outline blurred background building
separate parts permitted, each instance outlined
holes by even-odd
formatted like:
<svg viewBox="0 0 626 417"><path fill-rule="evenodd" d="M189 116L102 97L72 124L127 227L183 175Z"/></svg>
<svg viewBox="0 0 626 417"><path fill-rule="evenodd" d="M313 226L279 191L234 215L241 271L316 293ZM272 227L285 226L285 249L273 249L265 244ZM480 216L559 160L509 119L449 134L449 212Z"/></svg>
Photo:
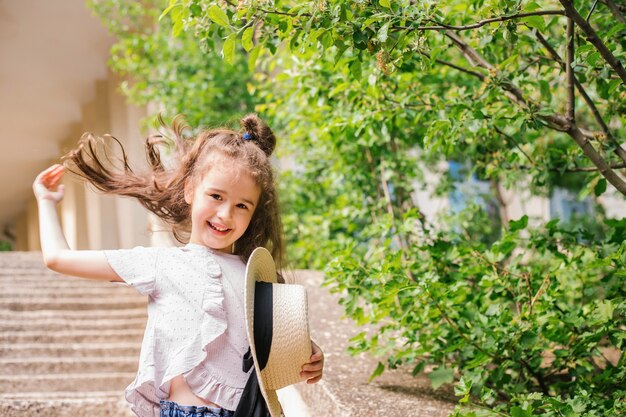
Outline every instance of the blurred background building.
<svg viewBox="0 0 626 417"><path fill-rule="evenodd" d="M0 109L0 190L0 237L4 249L25 250L39 250L37 209L31 186L36 175L51 164L58 163L65 152L74 147L83 132L90 131L100 135L111 132L124 143L133 162L140 164L144 160L142 148L144 134L139 129L146 110L128 104L118 92L119 79L107 69L108 52L113 40L87 8L84 0L22 0L0 2ZM99 195L85 188L83 184L65 176L66 195L59 209L64 229L70 246L78 249L127 247L152 244L156 236L148 232L149 225L147 212L132 200Z"/></svg>

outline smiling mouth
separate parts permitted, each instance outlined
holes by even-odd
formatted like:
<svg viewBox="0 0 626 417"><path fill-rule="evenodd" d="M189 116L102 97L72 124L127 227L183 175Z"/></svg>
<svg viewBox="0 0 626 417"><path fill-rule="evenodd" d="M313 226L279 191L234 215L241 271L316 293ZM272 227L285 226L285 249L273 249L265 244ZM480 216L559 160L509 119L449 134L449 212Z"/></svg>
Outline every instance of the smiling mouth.
<svg viewBox="0 0 626 417"><path fill-rule="evenodd" d="M212 229L219 232L224 233L229 231L232 229L226 228L219 227L210 222L207 222Z"/></svg>

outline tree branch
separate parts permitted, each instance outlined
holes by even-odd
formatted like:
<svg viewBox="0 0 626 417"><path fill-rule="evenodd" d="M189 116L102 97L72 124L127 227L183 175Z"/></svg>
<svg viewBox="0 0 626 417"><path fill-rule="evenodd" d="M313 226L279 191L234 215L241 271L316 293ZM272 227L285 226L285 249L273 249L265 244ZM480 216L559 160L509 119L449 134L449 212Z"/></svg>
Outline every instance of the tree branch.
<svg viewBox="0 0 626 417"><path fill-rule="evenodd" d="M505 199L502 191L500 181L496 179L492 179L490 183L497 201L499 210L500 218L503 227L508 229L508 225L510 220L508 213L508 203Z"/></svg>
<svg viewBox="0 0 626 417"><path fill-rule="evenodd" d="M593 101L589 96L582 85L575 76L574 78L575 85L579 93L590 109L596 121L599 125L609 141L615 148L614 152L620 157L620 159L626 163L626 150L623 149L620 144L611 132L608 126L603 119ZM565 64L558 53L541 34L539 31L534 31L537 38L556 62L558 62L562 69L565 70ZM587 137L592 137L595 135L586 133L583 131Z"/></svg>
<svg viewBox="0 0 626 417"><path fill-rule="evenodd" d="M537 380L543 393L547 397L551 397L549 390L544 378L543 374L539 371L534 370L527 361L522 358L519 359L525 368L530 374L532 376ZM510 359L514 360L513 358Z"/></svg>
<svg viewBox="0 0 626 417"><path fill-rule="evenodd" d="M433 19L429 19L427 20L437 24L437 26L420 26L416 27L404 26L393 26L392 29L396 31L398 30L415 31L442 30L455 30L459 31L475 29L490 23L522 18L532 16L559 15L565 15L564 10L545 10L541 11L529 12L491 18L482 20L473 24L460 26L448 25L437 21Z"/></svg>
<svg viewBox="0 0 626 417"><path fill-rule="evenodd" d="M599 169L596 167L576 167L563 169L554 167L548 167L547 170L551 172L571 172L569 173L578 172L597 172ZM507 167L508 168L519 170L528 170L532 168L531 166L523 165L517 165L513 166ZM610 169L626 169L626 163L620 163L614 164L609 165Z"/></svg>
<svg viewBox="0 0 626 417"><path fill-rule="evenodd" d="M551 115L538 115L537 118L545 123L550 127L556 130L565 132L577 143L584 153L598 169L600 172L621 194L626 195L626 182L618 175L613 171L607 163L591 144L586 136L581 129L577 127L575 123L570 123L566 118L559 114L553 114ZM445 35L450 38L468 60L475 65L488 69L491 73L496 74L498 70L481 56L478 52L465 43L459 36L449 31L444 31ZM509 81L499 86L505 90L505 94L518 104L524 108L528 108L528 103L520 89Z"/></svg>
<svg viewBox="0 0 626 417"><path fill-rule="evenodd" d="M268 10L260 8L258 10L266 14L273 14L286 16L295 17L299 17L303 16L307 17L311 17L313 16L309 13L303 13L299 14L297 13L293 13L283 12L275 10Z"/></svg>
<svg viewBox="0 0 626 417"><path fill-rule="evenodd" d="M465 57L472 65L481 67L486 69L493 75L497 74L498 70L481 56L478 52L465 43L458 35L450 31L445 31L444 33L461 51ZM513 101L525 109L528 109L528 103L524 96L523 92L517 87L508 81L501 84L500 87L505 90L505 94ZM481 80L485 80L485 76L482 76Z"/></svg>
<svg viewBox="0 0 626 417"><path fill-rule="evenodd" d="M598 0L595 0L585 20L588 22L592 14L595 10L596 5L597 7Z"/></svg>
<svg viewBox="0 0 626 417"><path fill-rule="evenodd" d="M533 159L523 150L517 141L514 137L507 134L501 130L496 126L494 126L495 131L503 136L513 142L515 146L528 160L531 164L535 165L535 163Z"/></svg>
<svg viewBox="0 0 626 417"><path fill-rule="evenodd" d="M573 4L572 0L559 0L563 6L568 17L570 17L582 30L586 34L587 41L591 43L605 60L617 73L621 79L623 84L626 85L626 70L622 64L612 53L602 41L588 22L578 13Z"/></svg>
<svg viewBox="0 0 626 417"><path fill-rule="evenodd" d="M602 157L595 149L577 126L574 124L566 131L579 146L585 154L598 169L603 176L622 194L626 196L626 182L614 171L611 168ZM548 117L564 126L565 121L558 115L553 115Z"/></svg>
<svg viewBox="0 0 626 417"><path fill-rule="evenodd" d="M571 124L576 124L575 111L575 100L574 71L573 67L574 57L574 31L575 27L572 18L567 18L566 41L566 66L565 70L566 78L567 105L566 112L566 119Z"/></svg>
<svg viewBox="0 0 626 417"><path fill-rule="evenodd" d="M453 64L449 62L438 59L435 59L435 62L455 69L478 78L483 81L484 81L486 77L485 75L457 65ZM418 50L419 53L424 56L430 59L432 59L429 54L420 50Z"/></svg>

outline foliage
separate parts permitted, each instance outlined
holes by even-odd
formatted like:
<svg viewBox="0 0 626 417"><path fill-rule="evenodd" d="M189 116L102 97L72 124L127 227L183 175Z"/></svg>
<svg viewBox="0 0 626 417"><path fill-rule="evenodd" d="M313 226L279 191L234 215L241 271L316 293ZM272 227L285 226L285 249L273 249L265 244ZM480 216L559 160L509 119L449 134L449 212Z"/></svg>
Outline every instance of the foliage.
<svg viewBox="0 0 626 417"><path fill-rule="evenodd" d="M180 32L176 38L171 37L171 25L158 24L158 18L168 2L164 0L157 0L149 2L138 2L122 0L89 0L89 6L117 40L111 49L110 68L121 76L126 78L121 84L122 91L135 103L143 105L154 103L161 105L160 110L166 120L179 113L183 113L191 126L214 126L216 122L230 121L254 110L255 101L246 87L252 76L244 59L240 58L233 61L233 66L225 66L220 55L221 40L213 41L206 40L203 44L199 44L191 33Z"/></svg>
<svg viewBox="0 0 626 417"><path fill-rule="evenodd" d="M190 42L193 35L210 62L220 53L225 58L209 70L240 75L244 60L255 78L246 82L259 110L289 142L283 152L295 160L296 168L282 176L284 219L292 256L309 267L326 267L326 285L341 293L346 312L360 324L372 323L379 329L373 335L362 333L352 341L352 352L368 351L383 356L388 367L409 365L416 374L430 366L433 387L452 382L460 399L456 415L599 415L624 414L626 310L625 220L590 221L573 227L554 220L544 225L526 217L509 222L506 204L498 205L500 216L487 213L481 204L470 204L461 212L426 218L418 192L445 198L455 185L449 178L447 160L470 165L472 174L489 182L495 202L501 188L515 188L546 196L556 184L595 198L614 188L623 193L624 150L618 146L626 135L626 88L617 63L624 62L626 43L623 9L608 0L576 6L599 35L596 42L575 25L573 57L566 57L568 1L457 0L413 2L322 0L297 2L174 0L163 10L160 31L170 28L186 51L198 52ZM164 67L177 69L181 61L153 60L139 75ZM203 103L190 100L181 107L203 115ZM170 97L157 88L149 99L166 103ZM572 95L568 65L580 86ZM187 78L182 72L173 82L186 89ZM431 185L431 175L442 179Z"/></svg>
<svg viewBox="0 0 626 417"><path fill-rule="evenodd" d="M486 410L522 415L619 415L625 411L626 370L623 354L626 334L623 319L626 308L624 278L626 274L626 254L623 242L626 221L607 221L609 234L589 246L586 230L566 231L555 220L540 228L527 228L528 217L511 223L500 239L488 248L464 230L432 233L428 241L411 238L410 250L401 252L393 248L391 236L376 250L364 257L363 248L348 246L330 266L327 278L328 285L344 291L343 303L348 314L361 324L374 323L378 330L371 335L363 332L352 340L354 352L371 351L387 357L387 365L392 368L409 363L417 374L430 364L436 368L430 375L434 387L457 380L456 393L462 397L456 415L469 415ZM405 224L418 221L415 217L406 216ZM612 364L604 357L612 355Z"/></svg>
<svg viewBox="0 0 626 417"><path fill-rule="evenodd" d="M340 105L357 106L366 113L379 111L378 129L382 123L388 128L398 121L381 115L391 114L428 127L420 135L427 150L450 157L472 156L472 163L491 177L500 177L509 184L518 179L520 170L528 173L538 188L547 185L550 173L590 169L601 168L606 179L626 194L626 186L608 166L623 167L626 157L623 149L617 149L620 137L624 137L625 79L605 62L594 46L578 32L575 37L576 48L571 65L588 100L580 100L574 126L566 121L570 100L561 66L566 66L566 58L559 45L567 45L564 12L557 2L483 0L471 2L452 0L443 2L382 1L240 2L235 8L226 3L198 0L194 1L170 1L169 12L176 11L180 25L198 34L200 40L220 36L226 39L223 50L226 61L232 61L237 55L235 45L241 45L253 63L265 55L273 70L283 69L284 78L277 84L302 93L310 104L315 95L325 104L333 109ZM598 26L599 41L618 60L624 57L626 23L621 23L605 5L592 10L593 23ZM592 174L588 179L588 188L605 179ZM581 137L594 142L595 148L576 144ZM271 96L289 97L273 87ZM585 15L592 11L585 6L578 12ZM356 134L370 133L363 129Z"/></svg>
<svg viewBox="0 0 626 417"><path fill-rule="evenodd" d="M426 172L440 170L442 160L468 161L476 173L494 183L494 190L530 179L532 192L547 193L555 183L580 190L581 184L562 175L568 171L584 173L583 193L601 195L608 181L624 193L623 183L607 174L606 165L620 167L626 162L616 144L624 134L624 85L591 44L578 34L571 66L590 100L571 117L572 95L562 73L568 59L557 45L567 45L564 12L552 2L473 1L419 2L337 1L224 3L208 1L170 2L170 9L178 11L180 25L201 35L224 37L223 55L230 61L243 50L265 86L259 87L260 110L272 116L288 135L299 169L291 174L286 225L300 255L315 253L317 267L333 255L325 283L341 293L346 312L360 324L375 323L380 328L371 338L363 334L353 340L353 351L369 351L385 356L389 367L411 363L416 373L433 364L433 387L455 380L461 400L456 414L472 415L486 410L514 415L619 414L623 409L624 364L602 361L601 349L623 351L624 321L624 247L620 239L623 223L608 223L609 233L598 239L583 230L568 231L552 221L542 228L527 228L527 218L515 222L490 246L489 222L478 208L471 206L446 227L429 224L413 197ZM593 12L603 42L618 59L624 57L623 26L616 23L607 7ZM506 17L472 30L452 31L449 26L464 26L493 17ZM579 140L581 131L596 147L584 149Z"/></svg>

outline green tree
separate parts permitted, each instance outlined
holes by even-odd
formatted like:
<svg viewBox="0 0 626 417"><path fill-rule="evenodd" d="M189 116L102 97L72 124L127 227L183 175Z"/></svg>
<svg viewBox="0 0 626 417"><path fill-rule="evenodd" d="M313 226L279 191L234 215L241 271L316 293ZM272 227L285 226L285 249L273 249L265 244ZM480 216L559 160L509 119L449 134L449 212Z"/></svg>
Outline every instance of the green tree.
<svg viewBox="0 0 626 417"><path fill-rule="evenodd" d="M179 25L173 28L169 17L165 18L168 23L159 25L159 16L167 4L167 0L144 1L108 0L89 0L88 5L117 41L112 47L109 65L115 72L126 79L121 85L121 91L135 103L141 105L152 103L159 105L163 116L166 120L177 114L184 114L190 125L195 127L210 126L227 121L232 122L239 117L254 110L255 102L253 97L247 90L252 77L245 59L238 57L228 66L223 64L221 53L222 42L218 38L217 43L209 40L198 42L192 33L183 32ZM179 16L173 13L174 21ZM177 37L172 37L172 29Z"/></svg>
<svg viewBox="0 0 626 417"><path fill-rule="evenodd" d="M623 7L608 0L573 6L569 1L451 0L437 2L367 1L244 2L190 0L170 2L164 10L159 31L170 30L195 53L192 36L209 62L220 53L224 59L215 70L236 73L244 59L254 78L248 84L259 111L271 119L289 145L284 151L297 160L297 169L283 175L285 223L292 256L310 267L326 267L326 285L341 293L346 312L360 324L374 324L378 332L361 334L352 340L352 352L368 351L381 356L389 368L408 364L416 375L430 365L433 387L452 382L460 399L456 415L560 416L565 415L622 415L626 410L626 369L624 355L626 320L625 251L626 221L603 219L571 228L556 220L543 225L525 217L511 221L499 191L512 186L545 196L555 184L594 197L605 193L608 185L626 195L622 174L626 161L621 143L625 137L626 81L623 67L626 29ZM436 220L425 218L414 194L425 187L427 173L440 174L434 195L445 196L454 186L447 164L451 159L471 168L469 172L491 183L490 197L499 202L499 216L490 215L482 204L471 204L460 213L444 213ZM190 99L177 109L204 114L200 103ZM156 61L144 64L148 71L181 65ZM155 89L151 100L177 99ZM182 75L173 83L184 89L188 80ZM384 371L382 362L373 376Z"/></svg>

